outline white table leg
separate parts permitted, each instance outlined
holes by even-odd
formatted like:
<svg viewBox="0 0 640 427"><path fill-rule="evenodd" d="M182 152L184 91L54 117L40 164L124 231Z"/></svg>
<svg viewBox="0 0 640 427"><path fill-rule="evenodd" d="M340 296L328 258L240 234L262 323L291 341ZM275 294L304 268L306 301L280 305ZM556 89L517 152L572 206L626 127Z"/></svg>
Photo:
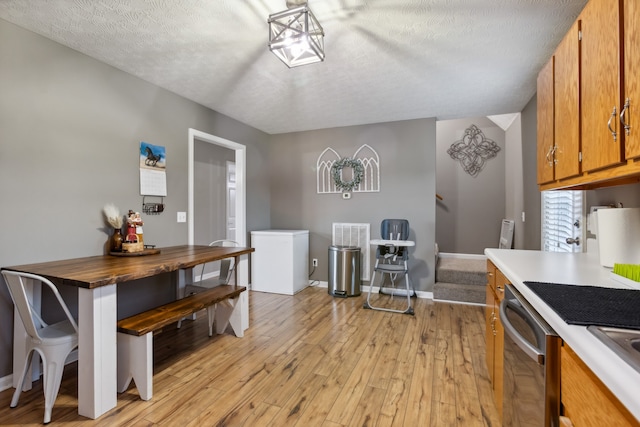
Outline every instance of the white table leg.
<svg viewBox="0 0 640 427"><path fill-rule="evenodd" d="M176 288L176 299L180 299L185 297L185 289L186 285L189 285L193 283L193 271L192 267L187 269L180 269L175 272Z"/></svg>
<svg viewBox="0 0 640 427"><path fill-rule="evenodd" d="M248 254L240 257L239 261L236 265L236 284L242 286L246 286L248 290L249 288L248 260L249 258ZM249 292L241 292L238 303L241 304L241 330L244 331L249 328Z"/></svg>
<svg viewBox="0 0 640 427"><path fill-rule="evenodd" d="M176 271L176 281L177 279L176 288L176 299L180 299L185 297L185 289L187 285L193 284L193 268L188 268L186 269L180 269ZM196 315L195 313L185 318L195 321L196 319ZM180 322L177 326L180 327Z"/></svg>
<svg viewBox="0 0 640 427"><path fill-rule="evenodd" d="M90 418L95 419L116 406L117 402L117 342L116 337L117 309L116 284L91 289L79 288L79 314L78 322L79 332L78 361L78 411L80 415Z"/></svg>

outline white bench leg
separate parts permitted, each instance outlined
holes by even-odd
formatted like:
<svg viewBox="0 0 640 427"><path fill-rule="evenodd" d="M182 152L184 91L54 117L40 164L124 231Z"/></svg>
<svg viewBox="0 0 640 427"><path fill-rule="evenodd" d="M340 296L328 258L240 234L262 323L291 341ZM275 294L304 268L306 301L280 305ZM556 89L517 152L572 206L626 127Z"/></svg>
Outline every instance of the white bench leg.
<svg viewBox="0 0 640 427"><path fill-rule="evenodd" d="M208 322L209 330L209 336L211 337L213 334L213 326L215 318L216 308L217 304L213 304L212 306L207 307Z"/></svg>
<svg viewBox="0 0 640 427"><path fill-rule="evenodd" d="M132 378L137 388L140 396L142 400L151 400L153 393L153 333L148 333L140 337L122 333L117 333L117 390L121 393L127 390Z"/></svg>
<svg viewBox="0 0 640 427"><path fill-rule="evenodd" d="M219 303L215 313L216 322L216 330L218 334L222 334L228 325L231 325L232 329L237 337L244 337L244 331L242 327L242 308L243 304L240 303L240 298L236 298L234 299L227 299Z"/></svg>

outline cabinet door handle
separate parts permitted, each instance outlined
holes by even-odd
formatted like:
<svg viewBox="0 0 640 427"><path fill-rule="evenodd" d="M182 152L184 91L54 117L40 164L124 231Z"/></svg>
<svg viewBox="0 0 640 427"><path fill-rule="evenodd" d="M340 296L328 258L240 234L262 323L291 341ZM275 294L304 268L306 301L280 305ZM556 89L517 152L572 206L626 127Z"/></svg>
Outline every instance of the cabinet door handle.
<svg viewBox="0 0 640 427"><path fill-rule="evenodd" d="M608 128L611 133L613 137L613 141L616 142L617 140L617 134L616 130L612 129L611 125L613 120L617 115L617 110L615 105L613 109L612 113L607 123Z"/></svg>
<svg viewBox="0 0 640 427"><path fill-rule="evenodd" d="M625 117L626 113L629 108L630 104L630 99L626 97L626 100L622 110L620 114L620 121L624 129L627 136L630 134L630 125L625 121Z"/></svg>

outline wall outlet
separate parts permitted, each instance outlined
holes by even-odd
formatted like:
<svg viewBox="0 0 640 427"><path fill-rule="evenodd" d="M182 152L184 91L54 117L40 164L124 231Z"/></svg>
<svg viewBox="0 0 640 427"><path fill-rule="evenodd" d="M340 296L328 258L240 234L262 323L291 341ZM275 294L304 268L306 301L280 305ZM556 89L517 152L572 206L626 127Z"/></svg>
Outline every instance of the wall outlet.
<svg viewBox="0 0 640 427"><path fill-rule="evenodd" d="M312 262L313 267L317 267L318 265L318 259L313 259Z"/></svg>
<svg viewBox="0 0 640 427"><path fill-rule="evenodd" d="M177 212L177 221L178 223L182 223L186 222L186 212Z"/></svg>

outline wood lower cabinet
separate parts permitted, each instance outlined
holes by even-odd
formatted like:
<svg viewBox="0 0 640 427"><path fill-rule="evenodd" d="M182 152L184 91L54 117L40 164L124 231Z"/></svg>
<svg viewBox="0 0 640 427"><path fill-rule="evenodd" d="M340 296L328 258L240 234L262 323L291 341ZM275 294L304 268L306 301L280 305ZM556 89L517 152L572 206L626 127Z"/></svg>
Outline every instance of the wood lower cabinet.
<svg viewBox="0 0 640 427"><path fill-rule="evenodd" d="M619 427L632 426L639 426L638 422L609 390L595 375L569 346L564 343L561 349L561 398L563 415L570 420L573 427L590 427L613 426Z"/></svg>
<svg viewBox="0 0 640 427"><path fill-rule="evenodd" d="M488 371L493 390L494 398L498 412L502 418L503 386L504 337L504 331L499 316L499 307L500 303L504 298L504 285L506 282L506 278L495 266L491 261L487 260L487 277L485 318L486 324L486 354Z"/></svg>

